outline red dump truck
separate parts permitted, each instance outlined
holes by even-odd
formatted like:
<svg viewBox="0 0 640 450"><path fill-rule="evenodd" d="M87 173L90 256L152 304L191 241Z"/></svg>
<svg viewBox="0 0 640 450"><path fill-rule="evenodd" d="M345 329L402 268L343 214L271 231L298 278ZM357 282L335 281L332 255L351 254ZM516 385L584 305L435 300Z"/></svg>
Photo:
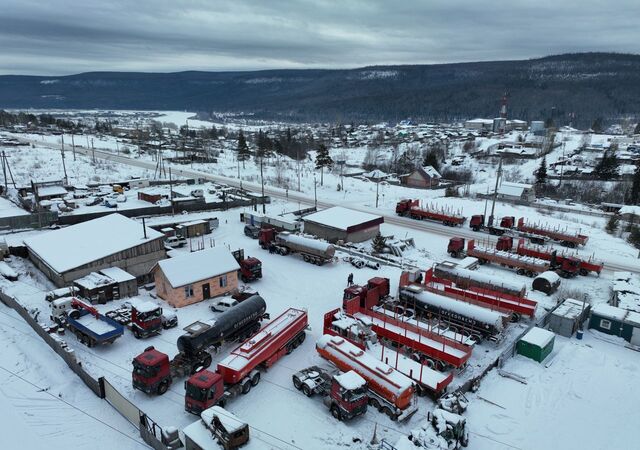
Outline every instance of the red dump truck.
<svg viewBox="0 0 640 450"><path fill-rule="evenodd" d="M321 356L334 364L340 371L347 372L353 370L366 381L369 391L369 405L388 415L393 420L406 420L417 411L417 403L412 380L398 371L387 365L343 338L335 336L324 335L317 341L316 349Z"/></svg>
<svg viewBox="0 0 640 450"><path fill-rule="evenodd" d="M448 226L460 226L465 222L466 218L458 213L437 206L421 207L418 200L404 199L398 202L395 209L396 214L418 220L429 220L439 222Z"/></svg>
<svg viewBox="0 0 640 450"><path fill-rule="evenodd" d="M281 255L287 255L293 253L297 253L303 256L304 261L319 265L325 264L334 260L335 252L335 248L332 244L311 238L286 232L277 233L273 228L264 228L260 230L258 239L261 247L268 250L273 253L277 253Z"/></svg>
<svg viewBox="0 0 640 450"><path fill-rule="evenodd" d="M260 382L260 368L265 369L269 368L281 358L292 351L304 342L306 336L305 331L308 325L308 319L306 311L290 308L263 327L260 331L234 350L224 359L218 363L216 371L203 370L191 376L185 383L185 410L194 414L199 414L206 409L215 405L224 406L228 400L240 394L246 394Z"/></svg>
<svg viewBox="0 0 640 450"><path fill-rule="evenodd" d="M540 224L527 223L524 217L522 217L517 221L516 229L521 232L544 236L557 241L563 245L571 248L575 248L579 245L585 246L588 240L588 236L580 234L577 232L571 232L568 230L562 230L558 228L553 228Z"/></svg>

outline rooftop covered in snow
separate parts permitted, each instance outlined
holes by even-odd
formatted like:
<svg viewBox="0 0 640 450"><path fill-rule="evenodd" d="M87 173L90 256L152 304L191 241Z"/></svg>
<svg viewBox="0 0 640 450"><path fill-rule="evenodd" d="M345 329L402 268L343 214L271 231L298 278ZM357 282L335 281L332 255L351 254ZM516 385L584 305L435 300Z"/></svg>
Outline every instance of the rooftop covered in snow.
<svg viewBox="0 0 640 450"><path fill-rule="evenodd" d="M239 266L236 260L230 252L224 248L219 247L203 250L159 261L158 265L173 288L180 287L238 270Z"/></svg>
<svg viewBox="0 0 640 450"><path fill-rule="evenodd" d="M147 227L145 239L142 225L135 221L119 214L116 213L57 230L37 235L24 241L30 252L35 254L55 271L61 273L77 268L97 260L157 239L163 239L163 234Z"/></svg>
<svg viewBox="0 0 640 450"><path fill-rule="evenodd" d="M356 228L363 226L372 226L380 224L384 222L383 217L342 207L337 206L314 213L304 217L304 222L310 222L322 225L344 231L351 231Z"/></svg>

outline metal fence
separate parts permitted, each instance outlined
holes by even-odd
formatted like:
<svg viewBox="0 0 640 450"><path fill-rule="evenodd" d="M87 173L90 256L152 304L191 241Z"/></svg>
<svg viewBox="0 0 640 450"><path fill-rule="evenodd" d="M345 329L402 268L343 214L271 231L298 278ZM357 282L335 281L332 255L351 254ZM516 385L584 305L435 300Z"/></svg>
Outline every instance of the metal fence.
<svg viewBox="0 0 640 450"><path fill-rule="evenodd" d="M142 411L123 395L102 376L97 380L84 370L81 364L76 358L73 350L69 349L63 341L56 339L47 332L16 299L0 291L0 301L4 304L18 313L25 321L49 346L55 352L60 356L67 365L84 383L96 396L105 400L134 426L140 433L141 438L149 445L156 450L169 450L179 448L174 445L168 445L163 442L162 428L154 422Z"/></svg>
<svg viewBox="0 0 640 450"><path fill-rule="evenodd" d="M9 229L16 230L28 228L38 228L47 227L58 221L58 214L50 211L45 211L43 212L24 215L0 218L0 229Z"/></svg>

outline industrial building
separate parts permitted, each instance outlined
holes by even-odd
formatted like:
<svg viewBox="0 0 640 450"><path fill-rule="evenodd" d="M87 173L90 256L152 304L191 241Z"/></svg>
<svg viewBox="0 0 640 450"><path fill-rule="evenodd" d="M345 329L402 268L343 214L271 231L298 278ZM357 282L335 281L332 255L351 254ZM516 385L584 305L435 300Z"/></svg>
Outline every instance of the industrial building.
<svg viewBox="0 0 640 450"><path fill-rule="evenodd" d="M112 267L119 267L135 277L141 282L148 280L150 271L159 260L166 258L166 253L163 241L163 234L147 227L144 230L142 224L115 213L106 216L29 238L24 241L30 260L58 287L68 286L74 281L93 272Z"/></svg>
<svg viewBox="0 0 640 450"><path fill-rule="evenodd" d="M303 218L304 224L304 232L326 240L333 243L339 241L359 243L371 239L380 231L380 226L384 221L383 217L371 214L340 207L334 207L311 214Z"/></svg>
<svg viewBox="0 0 640 450"><path fill-rule="evenodd" d="M217 247L178 256L158 262L154 270L154 274L157 294L173 307L181 307L200 302L204 300L229 293L238 287L238 276L237 272L240 267L233 255L227 249Z"/></svg>

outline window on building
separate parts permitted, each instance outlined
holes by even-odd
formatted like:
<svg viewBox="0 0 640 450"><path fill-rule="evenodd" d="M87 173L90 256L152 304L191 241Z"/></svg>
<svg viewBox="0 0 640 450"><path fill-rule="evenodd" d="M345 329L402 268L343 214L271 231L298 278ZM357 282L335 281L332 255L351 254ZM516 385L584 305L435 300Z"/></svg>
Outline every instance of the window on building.
<svg viewBox="0 0 640 450"><path fill-rule="evenodd" d="M601 319L600 323L600 327L603 329L610 330L611 328L611 320Z"/></svg>
<svg viewBox="0 0 640 450"><path fill-rule="evenodd" d="M220 282L220 287L224 288L225 287L227 286L227 275L223 275L219 278Z"/></svg>
<svg viewBox="0 0 640 450"><path fill-rule="evenodd" d="M184 287L185 295L186 298L189 298L194 296L194 294L193 285L189 285Z"/></svg>

